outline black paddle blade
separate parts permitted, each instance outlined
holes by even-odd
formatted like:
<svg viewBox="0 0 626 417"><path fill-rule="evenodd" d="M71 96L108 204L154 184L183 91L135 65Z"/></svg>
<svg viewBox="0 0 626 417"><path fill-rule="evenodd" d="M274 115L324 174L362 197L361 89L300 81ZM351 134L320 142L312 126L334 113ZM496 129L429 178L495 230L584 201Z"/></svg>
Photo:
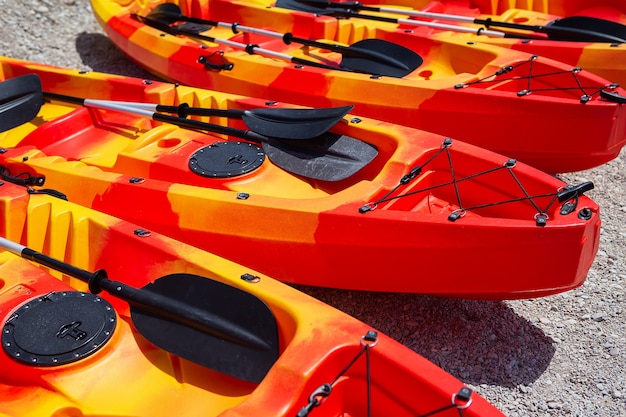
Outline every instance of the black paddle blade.
<svg viewBox="0 0 626 417"><path fill-rule="evenodd" d="M599 34L608 35L619 39L608 39L607 42L615 42L617 41L626 42L626 25L604 19L584 16L572 16L559 19L549 23L547 27L554 27L579 30L584 31L594 32ZM581 40L585 40L583 35ZM550 37L553 37L551 33Z"/></svg>
<svg viewBox="0 0 626 417"><path fill-rule="evenodd" d="M217 281L190 274L182 273L167 275L142 288L146 291L171 298L197 309L208 311L213 315L221 317L248 332L253 338L263 340L266 348L236 342L228 338L200 331L195 328L131 305L131 313L133 322L138 331L148 340L155 345L182 358L243 380L258 383L262 380L279 356L278 331L275 317L267 305L254 295Z"/></svg>
<svg viewBox="0 0 626 417"><path fill-rule="evenodd" d="M149 18L160 21L167 24L172 24L179 20L183 17L182 12L180 8L177 4L171 3L162 3L158 5L147 14Z"/></svg>
<svg viewBox="0 0 626 417"><path fill-rule="evenodd" d="M331 133L326 134L306 142L269 138L261 144L267 156L273 163L289 172L306 177L329 182L341 181L352 176L372 161L378 154L377 148L367 143L347 136Z"/></svg>
<svg viewBox="0 0 626 417"><path fill-rule="evenodd" d="M399 78L406 76L422 65L423 59L420 55L413 51L400 45L376 38L372 38L359 41L351 45L350 48L361 49L387 56L392 57L396 63L391 63L380 60L376 60L361 56L357 54L351 55L344 55L341 64L343 67L348 68L362 72Z"/></svg>
<svg viewBox="0 0 626 417"><path fill-rule="evenodd" d="M23 124L33 119L38 113L43 103L43 92L40 78L35 74L29 74L9 79L0 83L0 131L6 131Z"/></svg>
<svg viewBox="0 0 626 417"><path fill-rule="evenodd" d="M342 106L344 107L326 108L302 109L263 108L244 111L242 118L249 129L266 136L293 139L308 139L316 137L326 132L347 114L354 106Z"/></svg>

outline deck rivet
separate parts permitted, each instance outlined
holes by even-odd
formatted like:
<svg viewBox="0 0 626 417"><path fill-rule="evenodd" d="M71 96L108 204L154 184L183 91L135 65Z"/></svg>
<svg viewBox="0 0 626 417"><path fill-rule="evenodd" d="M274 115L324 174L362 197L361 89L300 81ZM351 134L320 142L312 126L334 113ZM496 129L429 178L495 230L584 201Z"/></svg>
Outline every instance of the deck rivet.
<svg viewBox="0 0 626 417"><path fill-rule="evenodd" d="M241 275L241 279L247 282L253 283L257 283L260 282L261 278L258 276L253 274L247 273L245 273Z"/></svg>

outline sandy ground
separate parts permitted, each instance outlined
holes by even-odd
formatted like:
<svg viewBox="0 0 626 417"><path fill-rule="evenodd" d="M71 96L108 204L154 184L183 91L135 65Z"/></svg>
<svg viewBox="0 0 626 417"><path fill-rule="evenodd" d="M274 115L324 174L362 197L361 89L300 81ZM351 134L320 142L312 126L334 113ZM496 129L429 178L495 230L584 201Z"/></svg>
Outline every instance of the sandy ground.
<svg viewBox="0 0 626 417"><path fill-rule="evenodd" d="M305 291L357 317L413 349L474 388L510 416L626 416L626 330L624 309L625 295L625 229L622 222L626 213L626 203L624 199L625 157L623 152L619 158L599 168L561 176L567 182L594 181L596 188L587 194L601 205L603 222L600 250L586 282L581 288L566 293L534 300L506 301L480 301L445 299L415 295L358 292L299 287ZM114 46L96 23L87 0L25 0L18 2L0 0L0 43L3 55L61 66L153 78L126 59Z"/></svg>

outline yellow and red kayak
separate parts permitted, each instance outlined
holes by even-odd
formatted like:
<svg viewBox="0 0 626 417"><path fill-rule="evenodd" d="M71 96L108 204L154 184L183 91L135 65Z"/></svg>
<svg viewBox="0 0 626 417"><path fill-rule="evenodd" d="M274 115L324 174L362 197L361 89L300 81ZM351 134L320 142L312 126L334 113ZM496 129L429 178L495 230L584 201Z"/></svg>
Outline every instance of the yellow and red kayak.
<svg viewBox="0 0 626 417"><path fill-rule="evenodd" d="M256 269L284 282L326 287L491 299L536 297L569 290L582 284L598 250L600 223L599 206L583 193L594 187L591 183L569 184L518 161L462 142L415 129L350 115L343 117L330 131L311 139L271 139L272 145L255 143L237 137L187 129L139 115L99 107L98 99L180 106L268 112L286 105L184 86L106 74L83 72L4 58L0 62L3 77L10 82L37 75L47 95L56 94L32 121L0 134L0 165L3 180L64 193L70 200L139 224ZM181 120L199 123L211 122L235 130L245 126L242 120L193 116ZM66 103L67 95L92 98L85 106ZM307 133L311 125L287 124L293 133ZM349 169L348 175L338 181L334 175ZM362 156L373 151L373 160Z"/></svg>
<svg viewBox="0 0 626 417"><path fill-rule="evenodd" d="M485 43L526 52L553 59L587 70L621 85L626 85L626 3L620 0L583 1L539 1L443 0L439 1L423 0L382 0L358 3L347 1L307 0L279 0L275 2L265 0L264 4L300 11L308 11L353 20L365 20L373 24L392 24L396 27L421 33L426 36L434 31L444 31L449 35L460 36L463 32L466 41ZM220 8L229 9L233 2L242 6L250 1L211 0L209 9L216 9L218 4L227 3Z"/></svg>
<svg viewBox="0 0 626 417"><path fill-rule="evenodd" d="M0 184L0 320L2 327L2 347L0 351L0 414L4 416L223 416L343 416L394 415L412 417L443 409L437 416L465 415L503 417L499 411L456 379L406 347L340 311L260 273L127 222L48 195L33 194L15 184ZM270 343L271 356L257 355L255 346L242 348L230 335L203 333L188 322L177 322L168 307L177 303L244 327L244 331ZM117 288L94 294L92 280L89 286L83 282L83 273L112 283L163 297L164 304L143 315L141 301L125 301ZM258 375L240 374L242 366L262 368ZM189 292L210 291L202 304ZM209 347L196 343L208 339ZM176 354L182 345L184 358Z"/></svg>
<svg viewBox="0 0 626 417"><path fill-rule="evenodd" d="M163 78L194 86L316 107L354 105L355 114L426 130L465 141L519 160L551 173L575 171L597 166L616 157L626 141L626 93L612 81L546 57L470 41L465 35L452 32L424 33L389 23L377 24L367 20L335 18L271 6L266 0L234 1L207 0L170 2L162 1L91 0L95 16L113 42L134 61ZM210 19L214 25L183 21L183 17ZM323 43L303 46L293 38Z"/></svg>
<svg viewBox="0 0 626 417"><path fill-rule="evenodd" d="M260 6L285 8L297 11L307 11L343 19L364 19L370 25L379 25L387 30L400 29L425 36L434 36L439 39L443 36L464 37L466 42L478 42L517 50L560 61L574 67L579 67L621 85L626 85L626 3L619 0L584 1L540 1L445 0L441 1L419 0L379 0L371 4L346 1L308 0L210 0L208 8L218 16L233 8L239 12L228 15L237 21L248 18L250 12L240 11L242 6L253 8ZM437 30L444 32L436 35ZM527 26L529 30L521 30Z"/></svg>

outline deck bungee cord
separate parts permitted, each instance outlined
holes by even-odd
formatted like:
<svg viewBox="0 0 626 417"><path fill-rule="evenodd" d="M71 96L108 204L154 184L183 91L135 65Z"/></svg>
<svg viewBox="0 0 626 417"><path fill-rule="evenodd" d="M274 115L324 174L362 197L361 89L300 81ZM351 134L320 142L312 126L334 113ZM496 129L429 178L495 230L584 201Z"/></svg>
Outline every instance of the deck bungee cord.
<svg viewBox="0 0 626 417"><path fill-rule="evenodd" d="M33 175L28 172L22 172L16 175L12 175L8 167L0 165L0 186L5 184L1 180L21 186L26 187L28 194L45 194L53 196L63 200L68 200L67 196L63 193L57 190L49 188L33 188L34 186L41 187L45 184L45 177L37 175ZM0 154L6 149L4 148L0 148Z"/></svg>
<svg viewBox="0 0 626 417"><path fill-rule="evenodd" d="M395 200L449 186L453 186L457 204L459 208L454 210L449 214L448 219L453 222L465 216L468 211L477 210L500 205L516 203L527 201L536 210L535 219L537 226L545 226L549 218L548 211L556 202L564 203L560 211L561 215L569 214L577 208L578 198L586 192L594 188L593 182L588 181L578 185L568 185L556 190L555 192L532 195L528 192L518 177L513 173L518 161L510 159L500 166L459 178L456 177L450 148L453 143L452 139L446 138L439 149L422 164L415 167L400 179L399 183L378 200L366 204L359 208L359 212L363 214L377 209L381 204ZM469 181L476 178L494 173L502 170L506 170L522 192L524 196L504 200L466 206L462 205L461 193L458 186L461 182ZM400 188L406 186L421 175L426 167L442 154L446 154L451 180L401 194L394 195ZM552 197L544 208L540 207L536 199ZM584 218L591 214L584 209L579 213L579 217Z"/></svg>
<svg viewBox="0 0 626 417"><path fill-rule="evenodd" d="M0 165L0 178L3 180L17 185L29 187L32 186L43 186L45 181L45 177L37 175L33 175L28 172L23 172L13 175L8 167ZM6 152L5 148L0 148L0 153Z"/></svg>
<svg viewBox="0 0 626 417"><path fill-rule="evenodd" d="M372 379L370 350L374 348L378 343L378 333L373 330L369 330L365 335L361 337L360 343L362 348L356 354L347 364L335 377L331 382L322 384L313 391L309 396L308 403L299 410L295 417L308 417L314 409L323 405L326 400L332 393L334 387L355 363L363 356L365 357L365 374L366 388L367 416L371 417L372 413L372 406L371 383ZM469 408L472 403L472 390L467 387L461 387L457 393L453 393L451 399L451 403L431 411L424 414L420 414L414 417L429 417L440 413L452 408L456 408L460 416L463 416L463 410Z"/></svg>
<svg viewBox="0 0 626 417"><path fill-rule="evenodd" d="M534 64L540 57L537 55L532 55L525 61L512 65L505 66L492 74L473 81L455 85L454 89L463 89L477 84L488 83L498 83L510 81L527 80L527 88L517 91L517 96L521 97L529 95L535 92L579 90L582 94L579 101L584 104L590 101L595 96L599 94L603 98L609 101L621 104L626 103L626 97L612 91L620 86L615 83L611 83L600 86L583 86L577 74L581 72L583 68L575 67L567 71L558 71L540 74L533 74ZM534 88L531 86L531 82L537 79L565 75L570 73L576 85L568 87ZM505 74L510 74L517 69L525 66L528 65L528 74L512 76L508 78L498 78ZM594 90L590 92L587 90Z"/></svg>
<svg viewBox="0 0 626 417"><path fill-rule="evenodd" d="M49 188L32 188L35 187L42 187L45 182L45 176L33 175L28 172L21 172L16 175L12 175L10 169L6 166L0 164L0 179L20 186L26 187L28 194L46 194L64 200L68 200L67 196L63 193L57 190ZM0 153L4 152L6 148L0 148ZM0 181L0 186L4 185L4 181Z"/></svg>
<svg viewBox="0 0 626 417"><path fill-rule="evenodd" d="M371 378L370 355L370 349L374 347L378 344L378 332L371 330L361 337L360 341L362 348L353 358L337 375L332 382L323 384L316 389L309 397L309 402L297 413L297 417L307 417L313 409L323 404L324 400L331 394L333 387L340 379L364 353L366 359L365 370L366 368L367 406L368 416L371 416Z"/></svg>

